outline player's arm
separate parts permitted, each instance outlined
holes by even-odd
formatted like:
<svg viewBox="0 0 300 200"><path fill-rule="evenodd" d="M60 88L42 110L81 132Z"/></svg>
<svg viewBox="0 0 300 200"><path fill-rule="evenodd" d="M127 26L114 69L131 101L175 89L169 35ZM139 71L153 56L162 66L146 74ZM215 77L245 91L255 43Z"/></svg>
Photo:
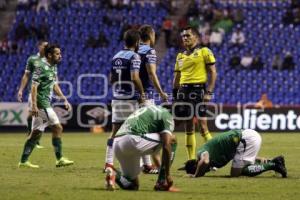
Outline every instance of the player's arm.
<svg viewBox="0 0 300 200"><path fill-rule="evenodd" d="M204 176L207 171L207 169L209 166L209 154L208 152L204 152L201 154L201 158L200 158L197 163L197 167L195 173L192 177L199 177Z"/></svg>
<svg viewBox="0 0 300 200"><path fill-rule="evenodd" d="M141 79L140 79L139 75L139 71L135 70L133 71L131 71L131 79L133 82L135 86L139 92L141 96L140 101L141 99L141 103L143 103L145 100L145 95L144 90Z"/></svg>
<svg viewBox="0 0 300 200"><path fill-rule="evenodd" d="M172 135L169 133L164 133L166 132L162 133L161 132L162 149L162 161L161 166L164 167L165 167L165 172L167 179L168 183L171 183L172 181L170 174L171 156L171 149Z"/></svg>
<svg viewBox="0 0 300 200"><path fill-rule="evenodd" d="M18 101L21 102L22 102L23 91L27 84L30 77L30 71L28 71L26 70L23 75L21 81L20 86L18 92Z"/></svg>
<svg viewBox="0 0 300 200"><path fill-rule="evenodd" d="M31 88L31 93L32 109L32 115L36 117L38 116L37 98L37 88L39 83L35 82L33 82Z"/></svg>
<svg viewBox="0 0 300 200"><path fill-rule="evenodd" d="M216 81L217 77L217 72L215 64L210 64L212 65L207 65L207 70L209 77L208 85L207 87L207 91L212 92L214 91Z"/></svg>
<svg viewBox="0 0 300 200"><path fill-rule="evenodd" d="M167 101L168 100L168 96L162 89L156 73L156 64L147 64L147 68L146 66L147 72L154 86L159 93L161 97L164 101Z"/></svg>
<svg viewBox="0 0 300 200"><path fill-rule="evenodd" d="M177 95L178 90L180 86L180 82L181 74L179 69L178 58L180 54L178 54L176 60L174 73L173 84L173 89L172 94L173 92L173 97L174 99Z"/></svg>
<svg viewBox="0 0 300 200"><path fill-rule="evenodd" d="M207 48L203 48L202 51L202 53L206 67L208 76L209 77L207 89L207 93L204 97L204 99L205 101L209 101L212 97L212 95L214 90L217 77L217 72L215 62L216 64L216 60L211 50Z"/></svg>
<svg viewBox="0 0 300 200"><path fill-rule="evenodd" d="M145 94L141 79L140 80L139 72L141 63L141 59L140 59L139 55L136 54L132 57L130 70L131 74L131 80L132 80L134 84L136 89L139 91L140 95L140 103L144 103L145 99Z"/></svg>
<svg viewBox="0 0 300 200"><path fill-rule="evenodd" d="M58 97L64 101L65 108L69 111L71 110L71 106L68 101L67 99L61 90L61 89L58 83L56 82L54 85L53 89L55 93Z"/></svg>

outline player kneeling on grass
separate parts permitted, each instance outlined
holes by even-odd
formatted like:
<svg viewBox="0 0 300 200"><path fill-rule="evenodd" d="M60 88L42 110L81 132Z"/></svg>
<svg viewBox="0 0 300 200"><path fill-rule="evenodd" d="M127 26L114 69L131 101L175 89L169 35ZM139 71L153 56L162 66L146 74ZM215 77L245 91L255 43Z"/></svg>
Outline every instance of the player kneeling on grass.
<svg viewBox="0 0 300 200"><path fill-rule="evenodd" d="M41 60L35 63L35 68L33 73L32 82L31 96L32 100L32 113L33 117L32 126L32 130L30 135L25 143L19 167L38 168L40 166L32 164L28 161L30 155L40 138L42 133L46 127L50 127L52 131L52 143L54 147L56 159L56 167L72 165L74 162L62 156L62 144L61 139L62 131L62 127L56 114L50 104L53 90L60 98L64 100L64 104L66 108L70 112L71 107L66 98L63 94L58 85L56 81L57 73L57 65L61 60L62 57L60 49L58 45L47 45L45 48L45 54L46 60Z"/></svg>
<svg viewBox="0 0 300 200"><path fill-rule="evenodd" d="M141 170L140 161L141 156L156 153L162 148L162 161L157 182L154 189L160 191L176 191L174 187L172 187L173 183L170 173L170 168L171 164L174 159L177 144L175 136L172 133L174 129L174 123L172 115L170 114L168 110L160 106L151 105L151 106L142 107L129 116L119 129L114 140L113 152L120 164L121 172L118 171L110 167L106 168L106 188L109 190L114 190L115 186L114 187L115 181L122 189L129 190L139 190L139 183L138 176Z"/></svg>
<svg viewBox="0 0 300 200"><path fill-rule="evenodd" d="M206 172L210 171L210 167L211 168L215 167L220 168L224 166L232 160L231 175L233 177L244 176L248 176L252 177L260 174L266 171L273 170L276 172L280 173L283 178L287 178L287 171L285 167L285 161L283 156L279 156L271 160L263 158L258 158L257 155L260 149L262 140L259 133L250 129L245 130L233 130L220 134L216 136L201 147L198 151L197 156L197 160L190 160L186 162L185 167L186 172L192 176L190 177L197 177L204 176Z"/></svg>

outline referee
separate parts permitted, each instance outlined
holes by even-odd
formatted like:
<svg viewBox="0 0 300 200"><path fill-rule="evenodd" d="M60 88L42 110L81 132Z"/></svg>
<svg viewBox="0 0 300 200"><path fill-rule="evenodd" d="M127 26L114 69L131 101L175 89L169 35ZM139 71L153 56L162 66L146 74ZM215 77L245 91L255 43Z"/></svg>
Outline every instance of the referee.
<svg viewBox="0 0 300 200"><path fill-rule="evenodd" d="M181 36L185 50L184 52L178 54L176 59L174 79L173 82L173 96L176 97L175 112L177 116L184 120L184 124L186 137L186 146L188 155L188 159L195 159L195 152L196 144L195 129L193 121L195 116L199 124L200 132L206 142L207 141L212 138L207 126L206 109L204 103L210 101L212 97L217 76L215 64L216 60L212 52L208 48L200 46L200 37L198 31L191 27L186 27L181 32Z"/></svg>

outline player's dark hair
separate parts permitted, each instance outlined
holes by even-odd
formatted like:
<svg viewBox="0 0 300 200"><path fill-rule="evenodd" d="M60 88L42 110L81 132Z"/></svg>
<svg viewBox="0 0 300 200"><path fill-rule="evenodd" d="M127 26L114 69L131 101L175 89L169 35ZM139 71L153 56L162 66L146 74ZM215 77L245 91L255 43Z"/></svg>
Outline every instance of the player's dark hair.
<svg viewBox="0 0 300 200"><path fill-rule="evenodd" d="M188 160L185 164L185 170L187 174L195 174L197 166L197 162L194 158L193 160Z"/></svg>
<svg viewBox="0 0 300 200"><path fill-rule="evenodd" d="M183 31L192 30L190 31L194 34L192 35L196 35L199 39L200 38L200 34L196 28L191 26L187 26L185 27L182 29L181 29L180 33L182 33Z"/></svg>
<svg viewBox="0 0 300 200"><path fill-rule="evenodd" d="M53 54L55 49L58 48L59 48L61 47L57 44L48 44L47 46L46 44L45 51L45 57L48 58L48 55L51 54L52 55Z"/></svg>
<svg viewBox="0 0 300 200"><path fill-rule="evenodd" d="M139 28L140 36L142 41L146 41L150 40L150 34L155 31L153 30L152 26L148 25L144 25Z"/></svg>
<svg viewBox="0 0 300 200"><path fill-rule="evenodd" d="M126 45L128 47L135 47L136 43L140 40L140 36L139 31L138 31L134 29L130 29L126 31L124 35L125 46Z"/></svg>

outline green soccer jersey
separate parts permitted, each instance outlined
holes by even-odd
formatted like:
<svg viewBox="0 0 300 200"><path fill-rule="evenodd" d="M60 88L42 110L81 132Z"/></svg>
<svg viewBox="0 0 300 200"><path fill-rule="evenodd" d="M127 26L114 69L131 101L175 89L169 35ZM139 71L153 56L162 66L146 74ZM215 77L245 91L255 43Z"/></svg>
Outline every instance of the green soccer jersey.
<svg viewBox="0 0 300 200"><path fill-rule="evenodd" d="M209 153L210 166L213 167L217 167L219 168L224 166L233 159L234 156L236 152L237 146L239 145L241 138L242 134L242 130L232 130L227 132L221 133L216 136L201 147L199 148L197 153L197 157L200 157L201 154L206 151Z"/></svg>
<svg viewBox="0 0 300 200"><path fill-rule="evenodd" d="M56 65L51 66L46 60L42 59L36 61L34 65L34 69L32 78L32 82L36 84L38 84L37 91L37 107L41 109L51 107L50 103L51 101L53 91L53 87L56 81L57 69Z"/></svg>
<svg viewBox="0 0 300 200"><path fill-rule="evenodd" d="M174 130L174 121L172 116L167 109L164 108L160 106L150 105L152 106L143 107L137 110L128 117L122 125L116 135L117 136L128 134L142 136L147 133L168 133L172 134Z"/></svg>
<svg viewBox="0 0 300 200"><path fill-rule="evenodd" d="M36 64L37 66L41 61L41 60L45 61L47 59L40 57L39 53L35 55L32 55L27 59L25 71L29 72L32 77L32 73L33 74ZM31 87L31 81L32 81L30 78L28 85L29 91Z"/></svg>

